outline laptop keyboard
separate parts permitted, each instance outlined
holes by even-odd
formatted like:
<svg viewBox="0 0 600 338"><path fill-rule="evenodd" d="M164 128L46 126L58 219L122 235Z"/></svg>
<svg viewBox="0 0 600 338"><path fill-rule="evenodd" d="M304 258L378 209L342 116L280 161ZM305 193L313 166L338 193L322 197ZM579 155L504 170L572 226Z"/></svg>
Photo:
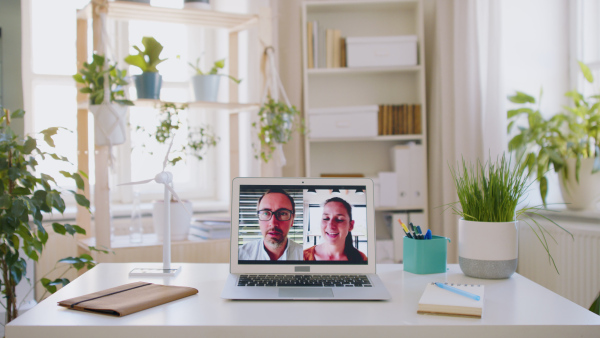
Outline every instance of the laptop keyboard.
<svg viewBox="0 0 600 338"><path fill-rule="evenodd" d="M288 287L373 287L366 275L240 275L238 282L238 286L265 286L280 287L284 286Z"/></svg>

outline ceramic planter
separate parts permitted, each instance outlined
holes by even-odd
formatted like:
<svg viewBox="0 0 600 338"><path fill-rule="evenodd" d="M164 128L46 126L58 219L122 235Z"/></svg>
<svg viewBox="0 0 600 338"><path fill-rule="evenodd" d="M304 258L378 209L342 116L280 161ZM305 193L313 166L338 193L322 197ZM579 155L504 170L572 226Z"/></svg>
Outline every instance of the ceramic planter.
<svg viewBox="0 0 600 338"><path fill-rule="evenodd" d="M471 277L490 279L501 279L508 278L516 271L518 260L518 221L508 222L480 222L466 221L460 218L458 232L459 265L464 274Z"/></svg>
<svg viewBox="0 0 600 338"><path fill-rule="evenodd" d="M170 208L171 232L171 241L182 241L187 239L191 222L191 216L184 208L180 202L176 201L171 201ZM153 216L152 214L154 228L159 240L162 241L163 237L164 213L164 200L153 202ZM188 210L192 213L192 204L190 201L182 200Z"/></svg>
<svg viewBox="0 0 600 338"><path fill-rule="evenodd" d="M94 134L95 145L103 146L108 145L118 145L125 142L127 133L126 116L127 110L127 106L115 103L103 103L99 105L90 105L89 110L94 114L94 125L95 129Z"/></svg>
<svg viewBox="0 0 600 338"><path fill-rule="evenodd" d="M140 75L135 75L134 78L137 94L137 99L160 99L160 91L162 84L162 77L159 73L155 72L145 72Z"/></svg>
<svg viewBox="0 0 600 338"><path fill-rule="evenodd" d="M576 161L574 157L567 160L567 167L568 177L565 179L562 172L559 173L559 179L561 192L563 199L566 204L567 208L574 210L595 210L596 206L600 199L600 172L592 174L592 170L594 158L586 158L581 160L581 165L579 175L579 182L577 182L575 169Z"/></svg>
<svg viewBox="0 0 600 338"><path fill-rule="evenodd" d="M194 93L194 97L195 101L201 101L216 102L218 97L219 84L221 76L219 75L195 75L192 79Z"/></svg>

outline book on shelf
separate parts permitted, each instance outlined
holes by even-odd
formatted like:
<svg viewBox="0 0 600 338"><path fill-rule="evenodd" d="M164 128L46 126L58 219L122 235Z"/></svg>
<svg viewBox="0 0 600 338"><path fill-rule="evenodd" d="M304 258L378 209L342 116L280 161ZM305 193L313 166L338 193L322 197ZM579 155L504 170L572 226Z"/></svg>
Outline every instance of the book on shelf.
<svg viewBox="0 0 600 338"><path fill-rule="evenodd" d="M341 30L337 29L326 29L326 61L327 59L326 68L335 68L346 67L346 39L341 36Z"/></svg>
<svg viewBox="0 0 600 338"><path fill-rule="evenodd" d="M333 40L334 30L332 29L326 29L326 68L333 68Z"/></svg>
<svg viewBox="0 0 600 338"><path fill-rule="evenodd" d="M306 34L307 38L307 67L310 69L315 68L314 65L314 55L313 50L314 46L313 31L313 23L314 22L311 21L307 22L307 30Z"/></svg>
<svg viewBox="0 0 600 338"><path fill-rule="evenodd" d="M312 42L313 50L312 48L313 58L314 68L318 68L320 67L319 54L320 47L319 39L320 33L319 28L318 21L312 21Z"/></svg>
<svg viewBox="0 0 600 338"><path fill-rule="evenodd" d="M347 59L346 52L347 54L346 45L346 38L340 38L340 50L341 48L340 57L340 67L344 68L347 67Z"/></svg>
<svg viewBox="0 0 600 338"><path fill-rule="evenodd" d="M421 123L422 119L421 114L421 105L403 104L401 105L380 105L378 108L378 135L393 135L416 134L421 134L422 130Z"/></svg>
<svg viewBox="0 0 600 338"><path fill-rule="evenodd" d="M437 286L436 283L428 283L419 301L417 313L422 314L448 315L453 316L463 316L468 317L481 318L483 313L484 293L484 285L445 283L439 283L464 292L474 295L479 296L479 300L474 299Z"/></svg>

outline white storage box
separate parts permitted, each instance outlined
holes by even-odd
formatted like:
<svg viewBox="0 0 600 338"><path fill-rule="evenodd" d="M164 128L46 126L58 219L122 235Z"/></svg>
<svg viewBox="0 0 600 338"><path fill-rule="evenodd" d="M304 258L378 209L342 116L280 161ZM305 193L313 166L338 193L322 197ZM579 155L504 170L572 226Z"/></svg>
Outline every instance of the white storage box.
<svg viewBox="0 0 600 338"><path fill-rule="evenodd" d="M377 136L377 119L378 105L370 105L368 106L340 107L328 108L308 109L310 138L335 138L358 137L370 137Z"/></svg>
<svg viewBox="0 0 600 338"><path fill-rule="evenodd" d="M351 68L362 67L406 66L413 66L418 64L417 59L417 35L407 35L405 36L364 37L347 37L346 41L347 55L347 67Z"/></svg>

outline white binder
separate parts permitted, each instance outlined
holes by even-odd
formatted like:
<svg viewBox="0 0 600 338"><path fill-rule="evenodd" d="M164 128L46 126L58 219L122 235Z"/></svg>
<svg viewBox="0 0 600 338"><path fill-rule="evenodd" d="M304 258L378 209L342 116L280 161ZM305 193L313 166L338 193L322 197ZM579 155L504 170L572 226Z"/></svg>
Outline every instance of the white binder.
<svg viewBox="0 0 600 338"><path fill-rule="evenodd" d="M397 176L395 172L379 172L379 189L380 193L379 202L379 206L384 207L394 207L398 206L397 189Z"/></svg>
<svg viewBox="0 0 600 338"><path fill-rule="evenodd" d="M409 197L410 185L409 187L410 179L410 167L414 165L411 163L410 154L411 149L410 149L409 145L404 144L402 145L397 145L392 148L392 154L393 168L397 177L397 206L404 208L408 207L410 204Z"/></svg>

